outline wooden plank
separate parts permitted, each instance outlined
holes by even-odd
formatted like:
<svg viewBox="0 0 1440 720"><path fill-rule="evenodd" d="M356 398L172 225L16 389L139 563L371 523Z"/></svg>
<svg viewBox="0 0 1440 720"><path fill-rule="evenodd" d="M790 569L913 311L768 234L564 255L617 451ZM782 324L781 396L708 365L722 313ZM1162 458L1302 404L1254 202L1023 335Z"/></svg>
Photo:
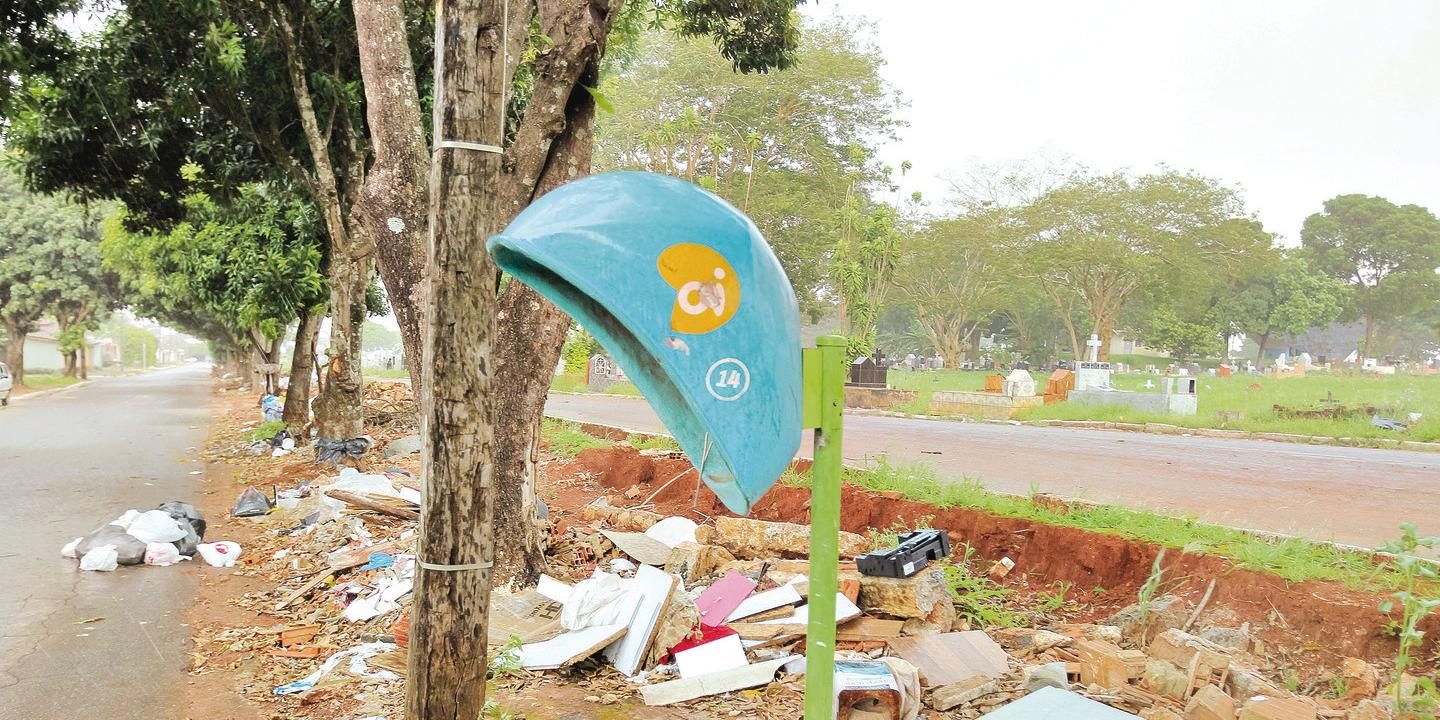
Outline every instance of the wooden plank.
<svg viewBox="0 0 1440 720"><path fill-rule="evenodd" d="M342 490L328 490L324 493L329 497L363 509L407 520L417 521L421 518L418 511L412 509L395 507L388 505Z"/></svg>
<svg viewBox="0 0 1440 720"><path fill-rule="evenodd" d="M890 653L906 659L917 667L928 684L933 686L948 685L977 676L998 677L1008 670L1007 657L1003 649L983 632L979 630L887 639Z"/></svg>
<svg viewBox="0 0 1440 720"><path fill-rule="evenodd" d="M902 620L887 620L865 617L861 617L837 629L837 641L845 642L888 641L899 637L904 624Z"/></svg>
<svg viewBox="0 0 1440 720"><path fill-rule="evenodd" d="M545 641L521 646L518 650L520 663L526 670L545 670L562 668L589 657L627 633L627 626L623 624L614 624L589 627L568 632Z"/></svg>
<svg viewBox="0 0 1440 720"><path fill-rule="evenodd" d="M601 534L623 552L643 564L660 567L665 565L673 549L663 543L643 533L619 532L607 530L600 530Z"/></svg>

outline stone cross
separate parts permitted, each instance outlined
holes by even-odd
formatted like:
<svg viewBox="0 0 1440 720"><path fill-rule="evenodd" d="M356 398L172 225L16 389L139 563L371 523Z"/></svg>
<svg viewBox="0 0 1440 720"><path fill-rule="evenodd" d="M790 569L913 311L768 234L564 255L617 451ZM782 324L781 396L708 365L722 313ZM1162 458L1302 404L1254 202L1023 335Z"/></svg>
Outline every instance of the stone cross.
<svg viewBox="0 0 1440 720"><path fill-rule="evenodd" d="M1086 343L1089 348L1089 362L1097 362L1099 350L1102 344L1098 337L1096 334L1092 334Z"/></svg>

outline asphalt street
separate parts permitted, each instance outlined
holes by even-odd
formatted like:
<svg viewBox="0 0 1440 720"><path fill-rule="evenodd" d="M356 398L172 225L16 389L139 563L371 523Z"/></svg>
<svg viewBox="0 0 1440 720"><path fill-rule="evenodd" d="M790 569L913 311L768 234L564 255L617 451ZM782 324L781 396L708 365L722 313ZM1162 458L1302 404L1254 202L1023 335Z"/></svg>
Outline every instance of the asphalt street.
<svg viewBox="0 0 1440 720"><path fill-rule="evenodd" d="M1026 495L1033 490L1105 503L1158 510L1220 524L1372 547L1398 537L1401 521L1417 522L1422 533L1440 534L1440 454L1412 451L1290 444L1271 441L1220 439L1113 431L915 419L846 414L842 448L847 463L860 464L884 454L896 464L926 463L945 479L978 478L988 489ZM644 432L665 432L645 400L615 397L554 394L547 400L547 415L618 426ZM808 439L800 454L809 455Z"/></svg>
<svg viewBox="0 0 1440 720"><path fill-rule="evenodd" d="M187 563L166 568L135 566L108 573L78 571L77 561L60 557L61 546L132 508L144 510L171 499L191 499L208 422L208 366L197 365L135 376L108 378L56 393L19 399L0 411L0 515L0 718L19 720L180 718L187 632L182 611L195 599L196 576Z"/></svg>

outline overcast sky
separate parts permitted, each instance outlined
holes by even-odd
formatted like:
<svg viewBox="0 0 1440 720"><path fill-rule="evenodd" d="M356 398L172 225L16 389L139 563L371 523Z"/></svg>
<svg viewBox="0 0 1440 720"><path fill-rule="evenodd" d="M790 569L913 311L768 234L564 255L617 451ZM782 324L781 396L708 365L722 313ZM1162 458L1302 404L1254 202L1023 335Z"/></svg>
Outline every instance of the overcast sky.
<svg viewBox="0 0 1440 720"><path fill-rule="evenodd" d="M1159 162L1243 186L1249 206L1271 230L1297 245L1302 220L1335 194L1359 192L1440 210L1440 1L1422 0L1356 2L1269 0L1185 2L975 2L967 0L819 0L806 13L862 15L876 21L876 40L888 62L884 72L910 103L900 141L884 151L892 165L906 158L915 164L912 184L936 201L945 193L940 176L975 163L1021 158L1041 151L1068 155L1097 171L1153 169Z"/></svg>

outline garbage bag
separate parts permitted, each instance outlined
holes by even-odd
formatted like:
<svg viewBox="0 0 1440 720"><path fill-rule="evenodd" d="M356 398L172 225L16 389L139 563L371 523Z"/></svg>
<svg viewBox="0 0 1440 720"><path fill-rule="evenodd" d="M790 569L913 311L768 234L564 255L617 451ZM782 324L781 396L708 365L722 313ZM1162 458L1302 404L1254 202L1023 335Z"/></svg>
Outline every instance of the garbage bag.
<svg viewBox="0 0 1440 720"><path fill-rule="evenodd" d="M81 558L79 566L81 570L106 572L113 571L118 568L116 545L104 545L92 549Z"/></svg>
<svg viewBox="0 0 1440 720"><path fill-rule="evenodd" d="M175 544L168 542L164 543L148 543L143 562L148 565L167 566L175 564L181 561L181 556Z"/></svg>
<svg viewBox="0 0 1440 720"><path fill-rule="evenodd" d="M282 428L266 441L271 447L282 447L286 440L290 440L293 448L293 441L287 429Z"/></svg>
<svg viewBox="0 0 1440 720"><path fill-rule="evenodd" d="M264 515L270 511L273 506L267 496L252 486L247 486L237 499L232 509L232 517L247 517Z"/></svg>
<svg viewBox="0 0 1440 720"><path fill-rule="evenodd" d="M118 564L133 565L143 562L146 544L127 533L123 527L112 524L101 527L84 538L75 550L82 558L93 549L107 545L112 545L116 547Z"/></svg>
<svg viewBox="0 0 1440 720"><path fill-rule="evenodd" d="M215 567L232 567L242 552L241 546L236 543L228 541L221 541L214 543L202 544L198 546L199 553L208 564Z"/></svg>
<svg viewBox="0 0 1440 720"><path fill-rule="evenodd" d="M198 546L203 537L196 531L191 521L183 520L179 523L187 530L186 536L173 543L181 555L187 557L192 557L196 554ZM202 528L205 521L200 520Z"/></svg>
<svg viewBox="0 0 1440 720"><path fill-rule="evenodd" d="M62 547L61 553L62 557L73 559L78 558L77 548L84 539L85 538L82 537L76 538Z"/></svg>
<svg viewBox="0 0 1440 720"><path fill-rule="evenodd" d="M159 505L156 509L167 512L177 520L186 520L192 528L195 535L203 538L207 525L204 515L190 503L182 501L174 500Z"/></svg>
<svg viewBox="0 0 1440 720"><path fill-rule="evenodd" d="M186 531L180 526L179 522L168 513L162 510L151 510L140 514L126 529L129 534L144 543L170 543L181 539L186 536Z"/></svg>
<svg viewBox="0 0 1440 720"><path fill-rule="evenodd" d="M282 419L283 411L283 402L278 396L268 394L263 397L261 402L262 416L262 422L278 421Z"/></svg>
<svg viewBox="0 0 1440 720"><path fill-rule="evenodd" d="M597 571L594 576L575 585L561 610L561 626L568 630L576 630L594 626L627 622L634 609L634 600L617 575Z"/></svg>
<svg viewBox="0 0 1440 720"><path fill-rule="evenodd" d="M337 463L342 457L359 458L367 451L371 443L370 439L366 437L360 437L342 440L317 439L314 444L316 456L316 463Z"/></svg>

